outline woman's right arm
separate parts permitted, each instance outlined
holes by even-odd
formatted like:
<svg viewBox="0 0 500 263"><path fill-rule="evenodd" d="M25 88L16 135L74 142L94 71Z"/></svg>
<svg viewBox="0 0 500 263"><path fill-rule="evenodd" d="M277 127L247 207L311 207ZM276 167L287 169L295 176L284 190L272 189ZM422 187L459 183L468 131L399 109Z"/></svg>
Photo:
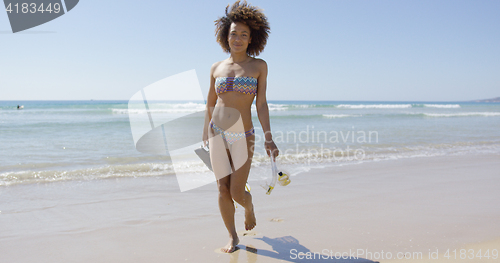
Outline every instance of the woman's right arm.
<svg viewBox="0 0 500 263"><path fill-rule="evenodd" d="M203 132L202 138L204 146L206 146L208 142L208 132L210 120L212 119L212 113L214 108L217 101L217 96L215 92L215 83L214 72L217 67L219 63L219 62L212 64L212 66L210 72L210 87L208 93L205 112L205 118Z"/></svg>

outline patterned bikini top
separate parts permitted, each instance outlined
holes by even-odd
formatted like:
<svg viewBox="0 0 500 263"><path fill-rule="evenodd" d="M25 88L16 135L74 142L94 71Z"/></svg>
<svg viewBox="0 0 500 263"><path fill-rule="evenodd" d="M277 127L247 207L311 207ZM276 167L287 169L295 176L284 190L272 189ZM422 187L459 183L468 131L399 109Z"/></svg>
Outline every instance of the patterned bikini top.
<svg viewBox="0 0 500 263"><path fill-rule="evenodd" d="M242 93L249 95L257 95L257 79L253 77L217 77L215 81L216 94L218 95L224 93L228 91L234 91Z"/></svg>

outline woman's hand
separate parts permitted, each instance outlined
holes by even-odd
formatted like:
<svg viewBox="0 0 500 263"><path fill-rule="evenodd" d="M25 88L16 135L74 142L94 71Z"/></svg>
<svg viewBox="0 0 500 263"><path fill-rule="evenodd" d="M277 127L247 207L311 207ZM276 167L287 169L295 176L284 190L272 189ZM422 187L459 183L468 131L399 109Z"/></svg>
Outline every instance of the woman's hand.
<svg viewBox="0 0 500 263"><path fill-rule="evenodd" d="M272 153L273 159L274 161L279 154L279 150L275 144L271 139L270 141L266 141L264 147L265 145L265 149L269 157Z"/></svg>
<svg viewBox="0 0 500 263"><path fill-rule="evenodd" d="M205 147L208 145L208 134L207 132L203 132L202 139L204 148Z"/></svg>

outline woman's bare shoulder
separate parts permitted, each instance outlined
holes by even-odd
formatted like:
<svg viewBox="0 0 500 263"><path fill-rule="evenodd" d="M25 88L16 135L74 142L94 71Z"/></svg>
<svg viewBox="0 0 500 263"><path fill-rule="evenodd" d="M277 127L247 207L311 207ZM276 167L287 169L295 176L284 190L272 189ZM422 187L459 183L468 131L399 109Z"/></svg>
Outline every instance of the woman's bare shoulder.
<svg viewBox="0 0 500 263"><path fill-rule="evenodd" d="M255 68L261 73L267 73L267 62L265 60L258 58L254 58L252 62L253 63Z"/></svg>
<svg viewBox="0 0 500 263"><path fill-rule="evenodd" d="M225 61L218 61L214 63L213 63L211 67L212 70L218 69L216 68L224 62Z"/></svg>
<svg viewBox="0 0 500 263"><path fill-rule="evenodd" d="M267 66L267 62L264 60L260 58L253 58L252 62L256 65L259 66Z"/></svg>
<svg viewBox="0 0 500 263"><path fill-rule="evenodd" d="M211 69L210 71L212 76L213 76L218 67L223 63L224 63L224 59L223 61L219 61L212 64Z"/></svg>

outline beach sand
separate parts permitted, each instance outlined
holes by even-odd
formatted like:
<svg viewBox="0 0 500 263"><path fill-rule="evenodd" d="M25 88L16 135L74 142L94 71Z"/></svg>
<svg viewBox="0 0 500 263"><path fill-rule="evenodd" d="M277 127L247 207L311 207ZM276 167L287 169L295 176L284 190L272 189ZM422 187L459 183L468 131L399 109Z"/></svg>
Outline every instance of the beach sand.
<svg viewBox="0 0 500 263"><path fill-rule="evenodd" d="M456 258L444 259L444 252L464 248L484 254L488 248L492 257L494 249L500 250L500 168L499 155L465 155L459 156L426 157L374 162L312 170L292 177L292 183L285 187L278 186L269 197L258 185L252 185L258 227L244 234L243 209L238 206L236 214L237 229L241 232L239 250L231 254L216 253L216 250L227 243L228 237L218 210L216 185L212 184L191 191L180 193L173 176L61 182L0 187L0 262L291 262L400 262L396 260L385 260L389 253L394 257L405 253L415 255L422 253L424 260L400 260L406 262L500 262L496 260L475 257L471 260L462 260L458 250ZM439 259L426 259L430 253L438 252ZM342 254L348 259L334 259Z"/></svg>

